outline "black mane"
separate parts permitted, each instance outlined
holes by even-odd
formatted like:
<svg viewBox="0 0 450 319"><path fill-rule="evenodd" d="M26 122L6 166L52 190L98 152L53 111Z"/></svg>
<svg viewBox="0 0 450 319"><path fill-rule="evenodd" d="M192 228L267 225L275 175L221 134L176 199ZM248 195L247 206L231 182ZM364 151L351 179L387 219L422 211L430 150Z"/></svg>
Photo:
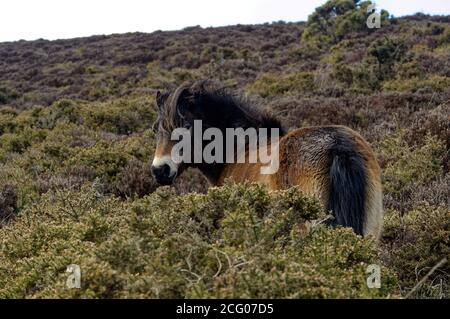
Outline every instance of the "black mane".
<svg viewBox="0 0 450 319"><path fill-rule="evenodd" d="M278 128L280 136L286 133L280 121L269 112L256 105L256 103L252 103L243 95L222 87L210 81L199 81L192 83L185 83L169 94L163 96L165 106L162 111L161 117L166 123L165 127L168 131L180 126L185 126L187 122L197 119L201 119L205 127L216 127L220 129L231 128L241 128L246 129L251 127L256 128Z"/></svg>

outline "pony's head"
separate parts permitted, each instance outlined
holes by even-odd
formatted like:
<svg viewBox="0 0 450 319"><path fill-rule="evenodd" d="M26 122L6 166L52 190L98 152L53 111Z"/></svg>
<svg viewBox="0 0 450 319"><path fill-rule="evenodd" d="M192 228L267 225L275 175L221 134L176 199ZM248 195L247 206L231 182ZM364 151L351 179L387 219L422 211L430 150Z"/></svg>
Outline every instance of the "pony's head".
<svg viewBox="0 0 450 319"><path fill-rule="evenodd" d="M198 138L203 139L203 132L209 128L219 129L223 134L229 128L282 128L280 122L268 113L258 108L250 106L246 99L239 94L235 94L209 81L200 81L193 83L185 83L174 90L166 93L157 92L156 101L158 112L158 117L153 127L156 135L157 146L152 164L152 172L158 183L165 185L172 184L176 177L180 175L185 168L192 166L200 169L205 176L211 181L217 178L223 168L223 162L204 163L196 161L195 157L207 147L202 142L194 139ZM182 154L183 161L175 161L172 157L172 150L178 141L171 140L173 131L180 128L187 129L189 133L191 154ZM201 120L201 129L195 125L196 120ZM222 142L226 143L225 136Z"/></svg>
<svg viewBox="0 0 450 319"><path fill-rule="evenodd" d="M157 92L156 101L158 113L158 117L153 127L156 137L156 149L151 169L156 180L159 184L166 185L172 184L175 179L188 165L186 162L176 163L171 156L172 149L176 142L171 139L172 133L176 128L185 128L191 130L194 120L202 118L200 113L199 115L196 99L199 93L195 88L188 84L183 84L175 90L165 93Z"/></svg>

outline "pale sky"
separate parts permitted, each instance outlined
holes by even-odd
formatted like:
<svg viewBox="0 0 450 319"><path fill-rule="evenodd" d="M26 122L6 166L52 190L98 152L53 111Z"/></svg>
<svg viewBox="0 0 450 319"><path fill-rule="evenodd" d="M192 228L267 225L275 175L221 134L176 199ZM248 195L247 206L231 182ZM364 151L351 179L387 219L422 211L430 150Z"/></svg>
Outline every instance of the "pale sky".
<svg viewBox="0 0 450 319"><path fill-rule="evenodd" d="M31 40L42 38L50 40L104 34L134 32L151 32L157 30L175 30L190 26L199 25L203 27L242 24L252 24L277 21L305 21L310 13L318 6L323 4L325 0L184 0L52 0L1 0L0 5L0 41ZM450 14L450 0L374 0L378 8L386 9L395 16L399 16L422 12L428 14Z"/></svg>

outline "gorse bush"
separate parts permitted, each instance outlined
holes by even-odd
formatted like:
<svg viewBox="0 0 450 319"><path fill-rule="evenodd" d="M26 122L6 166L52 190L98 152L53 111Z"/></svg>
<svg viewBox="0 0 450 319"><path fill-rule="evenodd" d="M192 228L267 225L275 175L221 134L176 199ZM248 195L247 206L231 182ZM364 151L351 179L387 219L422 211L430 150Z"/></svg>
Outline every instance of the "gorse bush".
<svg viewBox="0 0 450 319"><path fill-rule="evenodd" d="M153 152L153 134L150 129L155 113L145 97L133 99L123 99L110 103L87 104L86 102L63 99L46 108L36 107L18 114L7 109L2 112L2 126L5 132L0 137L0 161L8 167L14 167L15 173L5 171L5 180L17 186L20 198L25 201L23 205L29 204L27 200L34 200L38 194L62 187L80 187L85 183L97 180L106 186L102 189L108 193L112 192L121 196L131 196L148 194L154 189L153 180L147 164ZM131 174L131 166L140 168L139 172Z"/></svg>
<svg viewBox="0 0 450 319"><path fill-rule="evenodd" d="M443 163L446 153L446 149L444 143L433 136L427 135L423 145L414 147L409 146L405 140L405 132L401 130L392 136L385 139L380 143L379 148L380 158L384 167L383 172L383 184L385 191L389 196L387 199L391 202L393 206L399 207L398 203L410 199L412 191L418 187L428 184L443 175Z"/></svg>
<svg viewBox="0 0 450 319"><path fill-rule="evenodd" d="M383 85L384 89L388 91L414 91L427 89L434 92L443 92L447 90L450 86L450 78L436 75L425 79L420 79L420 77L414 77L409 79L403 80L398 79L385 82Z"/></svg>
<svg viewBox="0 0 450 319"><path fill-rule="evenodd" d="M450 211L448 205L444 205L437 207L424 203L405 214L396 211L388 213L385 223L385 228L382 241L386 242L384 248L390 254L386 259L387 266L395 270L399 275L399 281L404 294L408 292L436 265L442 260L450 256ZM450 263L447 262L433 274L415 293L412 297L423 297L444 298L450 294Z"/></svg>
<svg viewBox="0 0 450 319"><path fill-rule="evenodd" d="M289 94L301 92L306 93L314 91L314 78L312 73L308 72L303 72L301 73L285 75L264 74L253 83L249 88L250 92L258 94L263 97L269 97L273 96Z"/></svg>
<svg viewBox="0 0 450 319"><path fill-rule="evenodd" d="M0 105L5 104L19 97L19 95L15 90L10 88L6 86L0 86Z"/></svg>
<svg viewBox="0 0 450 319"><path fill-rule="evenodd" d="M355 71L354 77L356 81L356 85L363 88L368 88L374 90L379 89L382 84L385 80L393 77L395 64L403 59L405 52L405 45L401 39L395 38L386 38L375 41L368 49L367 53L360 66Z"/></svg>
<svg viewBox="0 0 450 319"><path fill-rule="evenodd" d="M12 219L15 215L17 208L17 194L15 189L13 186L6 184L8 185L4 185L2 189L0 189L0 226L6 223Z"/></svg>
<svg viewBox="0 0 450 319"><path fill-rule="evenodd" d="M0 266L0 297L160 297L169 298L202 297L242 298L311 297L389 297L395 290L395 278L388 270L383 277L383 288L379 290L367 289L365 269L368 264L377 262L376 250L370 239L363 239L348 229L331 230L317 221L325 215L318 202L303 196L297 188L270 194L261 186L229 185L224 187L210 189L207 195L193 194L179 196L169 188L161 188L151 195L133 202L122 202L114 198L99 196L92 188L79 191L49 192L33 205L23 211L14 223L0 230L1 245ZM68 264L78 264L82 271L82 289L69 289L66 285L67 275L65 271Z"/></svg>

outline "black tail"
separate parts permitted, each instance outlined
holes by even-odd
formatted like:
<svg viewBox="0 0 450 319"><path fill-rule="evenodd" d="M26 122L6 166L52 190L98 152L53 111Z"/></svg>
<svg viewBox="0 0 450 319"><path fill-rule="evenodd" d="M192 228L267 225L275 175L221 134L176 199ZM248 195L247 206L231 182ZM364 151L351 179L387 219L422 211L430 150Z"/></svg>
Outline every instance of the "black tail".
<svg viewBox="0 0 450 319"><path fill-rule="evenodd" d="M366 180L365 167L362 158L353 150L344 150L340 149L332 152L332 161L330 169L330 188L328 210L331 210L335 218L334 224L341 225L348 227L352 227L357 234L363 235L363 228L365 197Z"/></svg>

